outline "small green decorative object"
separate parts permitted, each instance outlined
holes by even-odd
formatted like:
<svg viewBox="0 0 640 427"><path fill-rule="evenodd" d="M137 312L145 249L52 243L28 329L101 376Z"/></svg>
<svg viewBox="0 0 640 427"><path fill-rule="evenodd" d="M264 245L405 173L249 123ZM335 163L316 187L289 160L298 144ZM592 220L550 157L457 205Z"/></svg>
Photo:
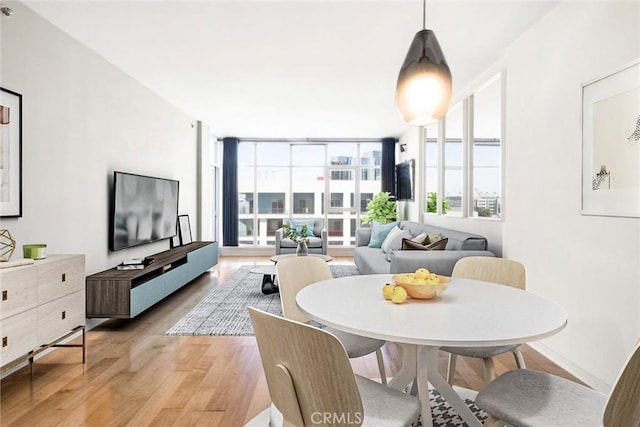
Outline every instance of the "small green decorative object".
<svg viewBox="0 0 640 427"><path fill-rule="evenodd" d="M16 246L16 241L12 237L8 229L0 229L0 262L5 262L9 261L15 250Z"/></svg>
<svg viewBox="0 0 640 427"><path fill-rule="evenodd" d="M36 260L46 258L46 244L29 244L27 245L23 245L23 254L24 258L28 258Z"/></svg>

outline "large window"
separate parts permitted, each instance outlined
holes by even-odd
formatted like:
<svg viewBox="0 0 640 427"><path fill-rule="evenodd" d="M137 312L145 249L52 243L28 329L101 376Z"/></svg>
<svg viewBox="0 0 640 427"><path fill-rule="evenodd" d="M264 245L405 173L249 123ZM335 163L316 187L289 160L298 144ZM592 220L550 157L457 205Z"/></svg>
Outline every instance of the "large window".
<svg viewBox="0 0 640 427"><path fill-rule="evenodd" d="M239 200L239 244L270 245L274 243L275 232L287 217L322 219L328 232L330 245L351 245L355 243L355 229L368 202L380 190L381 168L381 143L361 143L341 142L319 143L263 142L240 142L238 149Z"/></svg>
<svg viewBox="0 0 640 427"><path fill-rule="evenodd" d="M462 216L463 210L463 135L464 124L463 109L463 103L459 102L450 109L445 119L444 152L444 197L449 207L446 211L446 215Z"/></svg>
<svg viewBox="0 0 640 427"><path fill-rule="evenodd" d="M424 152L425 156L424 160L425 170L425 188L426 212L431 213L438 213L437 205L438 195L438 167L439 161L438 138L438 124L427 126L425 130L426 134L425 148ZM444 210L446 214L446 206Z"/></svg>
<svg viewBox="0 0 640 427"><path fill-rule="evenodd" d="M499 218L501 214L501 196L502 188L501 159L502 155L501 144L501 79L497 76L474 94L472 100L474 118L473 127L472 173L473 185L473 203L471 215L479 217L486 217Z"/></svg>
<svg viewBox="0 0 640 427"><path fill-rule="evenodd" d="M426 128L424 152L425 192L426 201L425 212L467 217L500 218L502 210L502 80L501 75L497 75L490 80L468 97L451 107L447 115L442 122Z"/></svg>

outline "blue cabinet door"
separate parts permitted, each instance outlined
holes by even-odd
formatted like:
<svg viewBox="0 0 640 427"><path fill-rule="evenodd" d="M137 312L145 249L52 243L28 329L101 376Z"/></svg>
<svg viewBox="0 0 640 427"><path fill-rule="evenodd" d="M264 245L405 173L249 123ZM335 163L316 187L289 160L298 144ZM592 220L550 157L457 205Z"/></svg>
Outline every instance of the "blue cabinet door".
<svg viewBox="0 0 640 427"><path fill-rule="evenodd" d="M164 274L163 276L165 279L165 289L166 295L169 295L183 286L189 282L189 269L188 265L182 265L172 269Z"/></svg>
<svg viewBox="0 0 640 427"><path fill-rule="evenodd" d="M188 253L187 257L189 269L189 281L194 279L218 263L218 242L213 242L208 245Z"/></svg>
<svg viewBox="0 0 640 427"><path fill-rule="evenodd" d="M164 276L160 276L132 289L130 297L130 317L132 318L139 314L161 300L166 296L165 289Z"/></svg>

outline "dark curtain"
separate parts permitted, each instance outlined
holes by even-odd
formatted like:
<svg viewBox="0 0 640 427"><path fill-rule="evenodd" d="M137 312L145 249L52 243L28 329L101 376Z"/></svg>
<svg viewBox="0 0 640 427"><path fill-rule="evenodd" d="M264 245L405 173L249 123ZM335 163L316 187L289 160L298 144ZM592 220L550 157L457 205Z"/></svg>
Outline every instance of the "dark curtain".
<svg viewBox="0 0 640 427"><path fill-rule="evenodd" d="M384 138L381 140L382 144L381 174L381 192L388 192L395 196L396 191L395 184L395 145L397 141L395 138Z"/></svg>
<svg viewBox="0 0 640 427"><path fill-rule="evenodd" d="M225 137L223 140L223 187L222 197L223 219L223 246L238 246L238 149L239 139L234 137Z"/></svg>

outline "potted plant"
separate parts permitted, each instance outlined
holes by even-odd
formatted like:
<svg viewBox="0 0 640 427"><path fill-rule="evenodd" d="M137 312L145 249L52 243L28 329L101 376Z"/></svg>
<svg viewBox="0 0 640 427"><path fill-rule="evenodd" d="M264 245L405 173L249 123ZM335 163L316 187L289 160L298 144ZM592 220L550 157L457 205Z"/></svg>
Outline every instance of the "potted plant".
<svg viewBox="0 0 640 427"><path fill-rule="evenodd" d="M381 223L389 223L397 221L396 202L393 196L388 192L380 192L373 197L367 204L367 210L366 214L362 216L362 224L368 224L374 221Z"/></svg>
<svg viewBox="0 0 640 427"><path fill-rule="evenodd" d="M288 223L283 225L284 233L285 236L298 244L296 250L296 254L299 256L303 256L308 255L308 245L309 241L308 236L308 228L306 224L303 224L300 229L300 234L298 234L296 228L292 228Z"/></svg>
<svg viewBox="0 0 640 427"><path fill-rule="evenodd" d="M427 196L427 213L437 213L437 192L430 192ZM444 198L442 201L442 214L446 214L450 207L448 199Z"/></svg>

